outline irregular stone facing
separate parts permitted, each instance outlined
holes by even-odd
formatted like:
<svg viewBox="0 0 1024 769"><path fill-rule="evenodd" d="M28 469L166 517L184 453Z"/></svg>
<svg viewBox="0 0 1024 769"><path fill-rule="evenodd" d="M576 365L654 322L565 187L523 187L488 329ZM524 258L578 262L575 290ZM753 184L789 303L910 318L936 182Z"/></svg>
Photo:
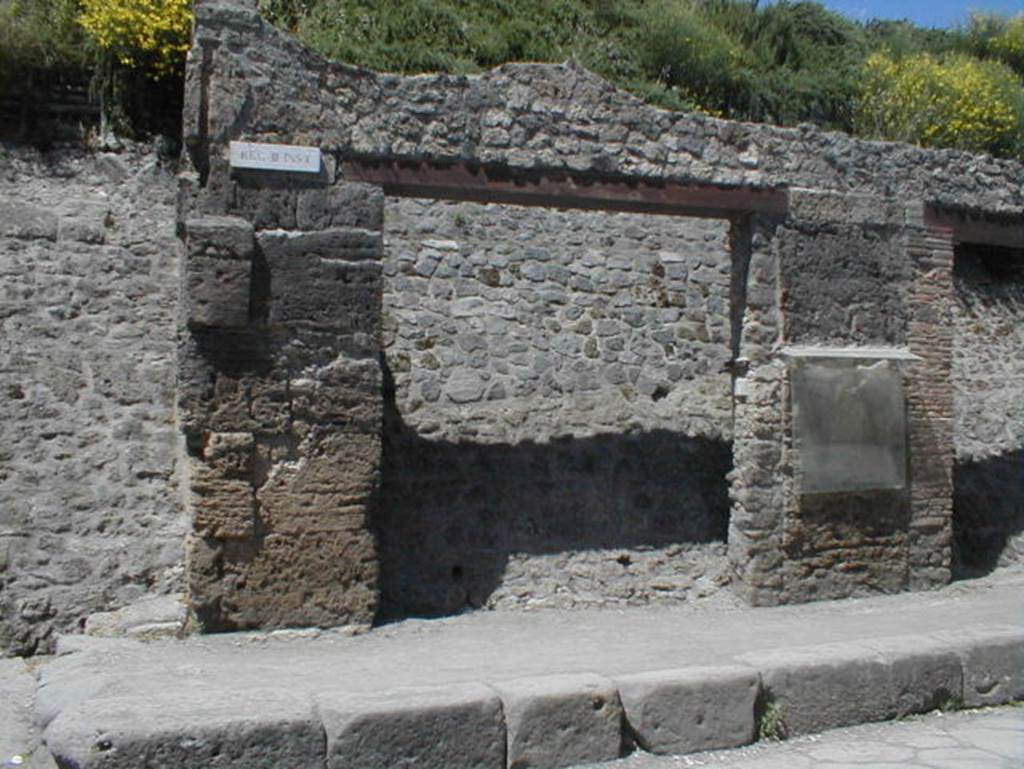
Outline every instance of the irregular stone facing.
<svg viewBox="0 0 1024 769"><path fill-rule="evenodd" d="M643 750L657 754L680 754L741 746L752 742L756 736L754 712L760 685L759 675L755 669L742 666L721 666L658 671L615 678L630 733Z"/></svg>
<svg viewBox="0 0 1024 769"><path fill-rule="evenodd" d="M724 582L725 474L729 469L730 395L730 267L725 222L661 216L388 198L385 219L385 357L394 385L394 404L388 403L383 490L379 521L386 611L443 613L470 606L615 605L676 600L713 591Z"/></svg>
<svg viewBox="0 0 1024 769"><path fill-rule="evenodd" d="M956 462L954 470L954 525L959 569L969 574L976 570L987 571L994 566L1024 562L1024 401L1017 386L1024 378L1024 253L1001 249L960 247L957 251L954 269L954 336L952 370Z"/></svg>
<svg viewBox="0 0 1024 769"><path fill-rule="evenodd" d="M121 608L152 594L181 592L186 520L178 489L180 436L174 425L175 329L182 253L174 232L174 179L147 151L126 150L119 161L125 173L113 182L93 154L67 150L43 156L33 150L6 148L0 151L0 417L5 439L0 452L0 650L8 655L51 652L54 634L78 629L90 614Z"/></svg>
<svg viewBox="0 0 1024 769"><path fill-rule="evenodd" d="M15 755L26 759L38 744L38 738L33 728L32 707L37 683L25 660L18 658L0 660L0 723L4 724L0 732L0 754L8 764Z"/></svg>
<svg viewBox="0 0 1024 769"><path fill-rule="evenodd" d="M621 730L622 708L617 691L611 681L592 674L577 674L518 679L495 684L504 709L508 737L507 748L507 769L558 769L579 764L612 760L623 753L623 736Z"/></svg>
<svg viewBox="0 0 1024 769"><path fill-rule="evenodd" d="M1024 211L1020 163L855 140L806 128L788 129L737 124L652 109L573 65L513 65L476 77L381 75L323 61L266 24L249 6L208 3L198 12L196 44L190 59L185 134L200 181L184 197L183 210L245 216L259 228L297 228L301 215L318 226L334 226L333 210L347 206L349 220L374 229L374 197L359 180L374 179L400 193L487 197L491 190L481 180L498 177L529 188L507 193L534 203L595 205L604 193L586 189L591 184L634 188L640 197L616 202L647 206L662 193L681 196L706 214L695 194L707 189L732 215L728 351L737 361L734 456L730 558L751 601L763 603L933 586L948 581L951 504L948 478L951 402L949 383L926 372L948 372L950 336L935 308L951 301L947 274L953 254L948 233L922 229L933 206L1015 221ZM877 521L824 520L798 498L792 479L786 370L775 358L779 345L794 342L905 345L923 352L921 365L907 370L913 485L905 499L884 501L875 517L897 525L877 532ZM486 415L459 438L510 432L497 419L510 394L482 361L487 339L474 329L453 333L455 352L476 365L453 365L422 355L426 369L448 374L421 378L405 413L423 407L423 432L438 431L444 420L428 418L441 405ZM231 174L225 142L241 135L248 139L312 144L324 150L326 171L320 179L281 184L265 174ZM614 329L602 317L585 341L552 330L551 351L572 358L572 392L587 409L595 404L581 396L602 385L591 376L587 359L602 355L600 338ZM450 308L451 321L469 324L492 312L480 291L503 288L500 266L482 265L478 275L462 275ZM443 235L394 277L406 287L450 277L441 262L461 257L459 237ZM534 263L515 280L543 286L548 304L559 304L564 272ZM412 362L395 355L393 373L414 372ZM571 434L583 426L562 424L556 432ZM886 312L869 312L881 295ZM822 290L837 304L816 302ZM653 401L664 391L647 383ZM458 540L457 525L442 536ZM455 563L452 578L467 570Z"/></svg>
<svg viewBox="0 0 1024 769"><path fill-rule="evenodd" d="M905 256L902 232L892 227L839 224L834 220L826 224L803 223L794 216L794 224L788 224L777 233L783 298L781 307L784 319L783 338L791 345L878 346L902 346L906 344L909 319L908 292L913 280L913 266Z"/></svg>
<svg viewBox="0 0 1024 769"><path fill-rule="evenodd" d="M725 221L622 213L578 211L503 205L388 198L385 213L385 354L395 382L396 401L403 420L425 436L493 443L571 435L578 437L628 429L672 429L691 437L728 438L731 429L730 342L731 263Z"/></svg>
<svg viewBox="0 0 1024 769"><path fill-rule="evenodd" d="M317 695L317 709L327 736L326 767L330 769L389 769L407 766L442 767L453 769L504 769L506 736L501 702L494 690L481 684L466 684L438 689L407 689L370 696L325 693Z"/></svg>
<svg viewBox="0 0 1024 769"><path fill-rule="evenodd" d="M805 126L791 128L735 123L699 115L667 112L645 104L573 64L510 64L477 76L426 75L406 77L382 74L325 61L261 19L255 10L223 2L210 2L197 9L197 44L190 57L190 80L198 85L202 70L213 75L206 90L188 87L184 120L187 144L211 143L199 162L210 167L213 194L227 194L226 142L243 126L249 138L272 137L288 126L293 140L325 147L342 157L430 159L436 161L469 161L510 169L549 169L732 187L800 187L947 204L965 208L1019 214L1024 207L1024 166L950 150L930 151L904 145L870 142Z"/></svg>
<svg viewBox="0 0 1024 769"><path fill-rule="evenodd" d="M105 242L106 230L112 223L112 213L108 205L102 201L86 201L73 199L64 203L59 209L58 240L100 244Z"/></svg>
<svg viewBox="0 0 1024 769"><path fill-rule="evenodd" d="M0 234L4 237L11 237L26 240L38 239L56 241L58 230L58 219L52 212L42 208L10 199L5 199L0 204L0 222L3 222Z"/></svg>

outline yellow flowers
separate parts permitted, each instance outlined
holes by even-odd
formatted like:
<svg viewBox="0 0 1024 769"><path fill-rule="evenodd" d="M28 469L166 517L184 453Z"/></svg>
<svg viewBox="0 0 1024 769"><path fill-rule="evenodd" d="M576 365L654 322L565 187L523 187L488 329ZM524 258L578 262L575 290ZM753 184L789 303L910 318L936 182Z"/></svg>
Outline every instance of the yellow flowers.
<svg viewBox="0 0 1024 769"><path fill-rule="evenodd" d="M898 59L877 52L866 60L858 116L859 132L872 137L915 143L927 147L948 147L970 151L1012 155L1024 153L1024 85L1010 68L998 61L983 61L964 54L954 54L941 59L925 52Z"/></svg>
<svg viewBox="0 0 1024 769"><path fill-rule="evenodd" d="M146 67L155 78L167 76L179 71L189 47L192 16L191 0L83 0L79 22L102 50L109 52L123 65L130 67Z"/></svg>
<svg viewBox="0 0 1024 769"><path fill-rule="evenodd" d="M991 52L1012 66L1016 66L1019 72L1024 66L1024 14L1023 12L1005 23L1005 26L1001 33L993 37L989 42Z"/></svg>

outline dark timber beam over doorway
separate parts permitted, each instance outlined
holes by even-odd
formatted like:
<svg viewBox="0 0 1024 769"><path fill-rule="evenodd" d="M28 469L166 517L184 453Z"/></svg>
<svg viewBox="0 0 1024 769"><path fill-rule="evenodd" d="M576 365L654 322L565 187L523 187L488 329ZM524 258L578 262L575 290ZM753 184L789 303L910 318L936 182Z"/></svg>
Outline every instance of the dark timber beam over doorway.
<svg viewBox="0 0 1024 769"><path fill-rule="evenodd" d="M928 206L925 215L925 223L930 227L951 230L954 243L973 243L1015 249L1024 249L1024 212L1017 216L985 214L975 213L957 209L934 206Z"/></svg>
<svg viewBox="0 0 1024 769"><path fill-rule="evenodd" d="M409 161L348 159L339 164L345 180L367 182L381 186L387 195L434 198L527 205L725 218L751 212L784 215L788 207L787 193L781 189L726 188L708 185L689 185L668 181L621 178L603 178L590 174L576 175L562 171L531 171L455 163L432 163L424 161Z"/></svg>

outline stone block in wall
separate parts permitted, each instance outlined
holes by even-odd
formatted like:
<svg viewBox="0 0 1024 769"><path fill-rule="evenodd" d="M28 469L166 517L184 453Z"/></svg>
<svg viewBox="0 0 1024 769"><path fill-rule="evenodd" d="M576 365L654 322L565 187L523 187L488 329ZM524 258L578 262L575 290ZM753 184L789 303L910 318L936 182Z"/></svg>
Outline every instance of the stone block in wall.
<svg viewBox="0 0 1024 769"><path fill-rule="evenodd" d="M187 251L189 258L198 257L227 260L249 261L253 254L255 245L253 225L240 217L218 216L205 216L188 219L185 224L186 232Z"/></svg>
<svg viewBox="0 0 1024 769"><path fill-rule="evenodd" d="M307 369L330 367L343 360L353 361L371 358L376 362L380 346L380 339L376 329L369 332L354 331L347 333L332 329L317 328L299 325L270 327L268 336L271 360L274 366L289 371L297 378Z"/></svg>
<svg viewBox="0 0 1024 769"><path fill-rule="evenodd" d="M379 186L359 183L342 182L331 186L304 190L297 195L296 212L296 224L300 229L314 230L332 227L355 227L378 230L382 227L384 199L383 192Z"/></svg>
<svg viewBox="0 0 1024 769"><path fill-rule="evenodd" d="M287 430L290 423L287 372L271 369L267 340L256 334L200 330L184 337L179 353L178 408L181 427L187 435L200 436L210 432L232 433L237 432L279 433Z"/></svg>
<svg viewBox="0 0 1024 769"><path fill-rule="evenodd" d="M314 253L303 253L298 245L293 243L286 249L277 234L261 234L259 240L270 271L270 303L269 320L272 325L292 324L332 329L342 333L360 333L377 334L380 327L382 294L381 265L375 261L351 261L323 258Z"/></svg>
<svg viewBox="0 0 1024 769"><path fill-rule="evenodd" d="M229 208L232 214L243 217L251 222L257 230L284 229L293 229L297 228L296 208L300 190L297 186L272 186L255 183L224 182L233 194L227 195Z"/></svg>
<svg viewBox="0 0 1024 769"><path fill-rule="evenodd" d="M193 515L193 530L200 536L224 539L243 539L253 536L255 529L255 502L253 484L253 475L255 442L252 434L243 432L223 433L214 432L207 435L201 458L195 458L190 464L189 485Z"/></svg>
<svg viewBox="0 0 1024 769"><path fill-rule="evenodd" d="M292 420L312 425L331 425L337 430L376 432L380 427L383 409L382 398L382 372L378 360L369 358L353 359L339 358L327 366L305 375L292 378L289 383Z"/></svg>
<svg viewBox="0 0 1024 769"><path fill-rule="evenodd" d="M383 253L382 233L378 230L349 227L334 227L309 232L283 231L261 232L259 236L260 248L266 259L273 264L280 264L288 260L315 257L353 261L380 259Z"/></svg>
<svg viewBox="0 0 1024 769"><path fill-rule="evenodd" d="M60 208L60 219L58 227L58 240L63 241L70 241L95 244L101 244L105 242L106 229L111 220L111 214L109 206L101 203L97 204L78 201L69 201Z"/></svg>
<svg viewBox="0 0 1024 769"><path fill-rule="evenodd" d="M274 493L335 495L333 498L340 508L365 500L376 488L381 439L377 433L344 433L325 427L314 429L301 443L295 452L302 460L284 462L270 471L270 477L257 494L260 500Z"/></svg>
<svg viewBox="0 0 1024 769"><path fill-rule="evenodd" d="M326 530L280 533L272 532L260 538L242 541L224 541L197 538L190 547L189 570L189 595L198 615L208 630L308 626L328 627L351 623L366 624L372 621L378 604L377 586L379 569L374 538L365 527L358 530Z"/></svg>
<svg viewBox="0 0 1024 769"><path fill-rule="evenodd" d="M251 477L255 442L253 435L247 432L215 432L208 435L203 451L203 458L208 465L226 478L238 478L247 480Z"/></svg>
<svg viewBox="0 0 1024 769"><path fill-rule="evenodd" d="M198 462L194 462L191 469L190 488L193 517L193 529L198 536L220 539L245 539L253 536L255 523L255 502L251 483L247 480L234 480L226 478L216 471Z"/></svg>
<svg viewBox="0 0 1024 769"><path fill-rule="evenodd" d="M186 267L186 304L188 325L192 328L203 327L240 328L248 325L251 287L251 263L233 260L196 257L188 260Z"/></svg>
<svg viewBox="0 0 1024 769"><path fill-rule="evenodd" d="M185 301L188 325L192 328L206 327L239 328L248 325L250 312L251 279L254 244L253 228L247 221L233 217L212 216L188 219L185 224L187 255L185 282Z"/></svg>

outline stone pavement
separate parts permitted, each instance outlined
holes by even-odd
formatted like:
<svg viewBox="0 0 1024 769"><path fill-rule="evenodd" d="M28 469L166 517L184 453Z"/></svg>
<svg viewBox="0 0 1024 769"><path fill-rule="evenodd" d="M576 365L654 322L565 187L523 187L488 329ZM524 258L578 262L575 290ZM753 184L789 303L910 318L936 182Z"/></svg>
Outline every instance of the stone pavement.
<svg viewBox="0 0 1024 769"><path fill-rule="evenodd" d="M762 742L748 747L680 756L656 756L638 752L625 759L579 768L584 769L688 769L692 767L708 767L712 769L1018 769L1024 765L1024 707L1018 706L956 712L941 712L894 721L837 729L818 735L810 735L783 742Z"/></svg>
<svg viewBox="0 0 1024 769"><path fill-rule="evenodd" d="M261 769L344 767L560 767L614 759L635 748L658 753L682 753L748 744L760 733L809 734L840 726L888 719L961 702L971 707L1024 699L1024 574L1010 572L996 579L959 583L941 591L761 609L686 604L675 608L563 612L477 613L439 620L402 622L357 635L336 631L222 635L156 642L71 636L60 639L59 656L41 668L32 709L34 728L47 744L34 758L43 767L49 750L68 768L203 767Z"/></svg>

